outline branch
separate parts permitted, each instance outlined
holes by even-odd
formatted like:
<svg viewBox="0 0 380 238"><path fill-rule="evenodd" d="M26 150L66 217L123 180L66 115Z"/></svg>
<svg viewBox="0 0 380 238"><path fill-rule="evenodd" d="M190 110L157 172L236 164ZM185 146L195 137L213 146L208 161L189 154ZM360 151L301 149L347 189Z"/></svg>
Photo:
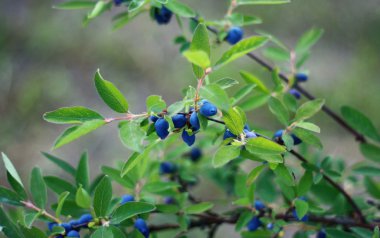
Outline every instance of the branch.
<svg viewBox="0 0 380 238"><path fill-rule="evenodd" d="M57 223L61 223L60 219L57 218L50 214L44 210L40 208L39 208L32 203L33 202L27 201L21 201L21 202L25 207L35 211L48 218Z"/></svg>
<svg viewBox="0 0 380 238"><path fill-rule="evenodd" d="M365 137L349 125L337 114L331 109L327 106L325 104L322 108L322 110L334 120L341 126L353 135L355 136L355 139L361 143L365 143L366 141ZM247 53L247 56L258 63L260 65L265 68L271 72L275 71L274 67L265 61L254 54L252 53ZM311 100L315 99L315 97L305 89L300 86L301 85L296 84L294 87L302 94L307 98ZM207 26L207 29L211 32L217 35L219 34L218 30L213 27ZM288 82L289 78L284 74L280 72L281 73L278 73L279 76L283 81ZM192 18L193 21L198 22L200 21L196 18Z"/></svg>

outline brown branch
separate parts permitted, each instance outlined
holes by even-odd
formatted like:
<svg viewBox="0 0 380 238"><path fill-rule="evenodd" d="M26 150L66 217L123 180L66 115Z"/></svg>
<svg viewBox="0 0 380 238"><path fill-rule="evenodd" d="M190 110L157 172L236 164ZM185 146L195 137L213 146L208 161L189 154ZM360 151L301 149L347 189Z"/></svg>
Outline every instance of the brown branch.
<svg viewBox="0 0 380 238"><path fill-rule="evenodd" d="M21 202L25 207L35 211L48 218L57 223L61 223L60 219L55 217L44 210L40 208L39 208L32 203L33 202L27 201L21 201Z"/></svg>

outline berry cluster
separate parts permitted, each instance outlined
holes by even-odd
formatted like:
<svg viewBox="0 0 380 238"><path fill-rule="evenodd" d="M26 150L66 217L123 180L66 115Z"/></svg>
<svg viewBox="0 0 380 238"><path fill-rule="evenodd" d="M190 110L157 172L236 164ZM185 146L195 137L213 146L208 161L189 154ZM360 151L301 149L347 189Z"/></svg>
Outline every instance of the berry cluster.
<svg viewBox="0 0 380 238"><path fill-rule="evenodd" d="M296 76L295 77L296 83L301 82L306 82L308 79L308 75L304 73L298 73L294 75ZM293 88L289 90L289 93L295 97L296 99L300 99L301 97L301 93L296 89Z"/></svg>
<svg viewBox="0 0 380 238"><path fill-rule="evenodd" d="M77 220L72 220L67 223L61 223L59 224L55 222L48 223L48 227L51 232L55 226L59 226L64 228L65 230L65 235L58 235L57 238L70 237L80 238L79 230L83 228L88 228L88 223L92 221L93 219L92 215L90 214L84 214Z"/></svg>
<svg viewBox="0 0 380 238"><path fill-rule="evenodd" d="M192 108L189 113L179 113L171 117L175 130L181 130L183 127L182 134L182 138L185 143L189 146L193 145L195 141L195 134L200 128L200 124L198 116L198 112ZM163 117L158 117L153 115L149 117L151 121L154 122L154 126L157 134L162 140L166 138L169 134L169 122ZM199 111L200 114L206 117L213 116L217 114L217 110L216 106L206 100L202 100Z"/></svg>

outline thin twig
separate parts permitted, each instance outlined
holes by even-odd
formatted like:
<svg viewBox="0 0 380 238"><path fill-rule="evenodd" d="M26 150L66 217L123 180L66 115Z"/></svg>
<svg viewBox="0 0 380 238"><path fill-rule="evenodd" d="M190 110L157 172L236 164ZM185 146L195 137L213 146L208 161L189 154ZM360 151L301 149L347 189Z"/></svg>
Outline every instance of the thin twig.
<svg viewBox="0 0 380 238"><path fill-rule="evenodd" d="M25 207L35 211L48 218L57 223L61 223L60 219L55 217L47 212L43 209L39 208L32 203L33 202L27 201L21 201L21 202Z"/></svg>

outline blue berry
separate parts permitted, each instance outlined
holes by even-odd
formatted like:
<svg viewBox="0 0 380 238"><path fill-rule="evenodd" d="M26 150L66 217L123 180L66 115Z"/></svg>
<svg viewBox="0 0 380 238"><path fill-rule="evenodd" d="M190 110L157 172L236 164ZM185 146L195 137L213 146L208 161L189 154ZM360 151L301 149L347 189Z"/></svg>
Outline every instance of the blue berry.
<svg viewBox="0 0 380 238"><path fill-rule="evenodd" d="M159 118L155 123L155 127L157 135L163 140L164 139L169 135L169 130L168 132L169 127L169 123L163 118Z"/></svg>
<svg viewBox="0 0 380 238"><path fill-rule="evenodd" d="M155 122L160 118L154 115L152 115L151 114L150 119L152 122Z"/></svg>
<svg viewBox="0 0 380 238"><path fill-rule="evenodd" d="M58 225L56 222L50 222L49 221L48 226L49 231L52 231L54 227Z"/></svg>
<svg viewBox="0 0 380 238"><path fill-rule="evenodd" d="M171 174L175 172L176 172L176 168L175 164L174 164L170 162L162 162L160 165L160 173L163 174Z"/></svg>
<svg viewBox="0 0 380 238"><path fill-rule="evenodd" d="M202 151L199 148L195 147L191 149L190 154L190 159L195 162L199 160L200 159L202 155Z"/></svg>
<svg viewBox="0 0 380 238"><path fill-rule="evenodd" d="M307 214L305 215L301 218L299 218L295 209L292 211L293 216L299 221L306 222L308 221L308 215Z"/></svg>
<svg viewBox="0 0 380 238"><path fill-rule="evenodd" d="M225 39L228 42L232 45L236 44L238 42L243 38L244 32L240 27L231 27Z"/></svg>
<svg viewBox="0 0 380 238"><path fill-rule="evenodd" d="M69 221L70 226L74 229L79 229L81 225L84 225L78 220L73 220Z"/></svg>
<svg viewBox="0 0 380 238"><path fill-rule="evenodd" d="M247 225L247 229L250 231L255 231L261 226L261 222L259 218L255 216L255 217L252 218Z"/></svg>
<svg viewBox="0 0 380 238"><path fill-rule="evenodd" d="M223 136L223 140L225 140L229 138L236 138L236 134L235 136L229 129L225 129L227 130L225 131Z"/></svg>
<svg viewBox="0 0 380 238"><path fill-rule="evenodd" d="M65 229L66 233L72 230L72 228L71 224L67 223L62 223L58 225L62 227Z"/></svg>
<svg viewBox="0 0 380 238"><path fill-rule="evenodd" d="M246 136L246 138L256 138L257 136L255 133L250 131L246 129L244 129L244 132Z"/></svg>
<svg viewBox="0 0 380 238"><path fill-rule="evenodd" d="M113 0L114 4L114 5L119 6L123 3L124 0Z"/></svg>
<svg viewBox="0 0 380 238"><path fill-rule="evenodd" d="M194 113L193 111L190 117L190 120L189 120L192 127L193 131L196 131L200 129L200 125L198 117L197 112L194 111Z"/></svg>
<svg viewBox="0 0 380 238"><path fill-rule="evenodd" d="M269 230L273 230L274 226L274 224L272 223L268 223L267 226L268 231Z"/></svg>
<svg viewBox="0 0 380 238"><path fill-rule="evenodd" d="M185 143L189 146L193 145L195 141L195 135L194 133L191 135L190 136L186 130L183 130L182 134L182 138Z"/></svg>
<svg viewBox="0 0 380 238"><path fill-rule="evenodd" d="M160 24L167 24L169 23L172 16L172 12L164 6L161 7L163 8L154 8L154 17L157 23Z"/></svg>
<svg viewBox="0 0 380 238"><path fill-rule="evenodd" d="M304 73L298 73L295 75L295 79L298 81L296 82L306 82L308 79L308 75Z"/></svg>
<svg viewBox="0 0 380 238"><path fill-rule="evenodd" d="M137 219L136 220L134 226L139 232L143 234L145 238L148 238L149 236L149 229L145 221L146 220L144 220L140 218L139 218Z"/></svg>
<svg viewBox="0 0 380 238"><path fill-rule="evenodd" d="M324 229L321 230L317 233L316 238L326 238L327 236L327 235Z"/></svg>
<svg viewBox="0 0 380 238"><path fill-rule="evenodd" d="M73 230L69 232L68 232L66 236L67 237L71 237L80 238L80 235L78 231Z"/></svg>
<svg viewBox="0 0 380 238"><path fill-rule="evenodd" d="M250 131L250 128L248 124L245 124L244 127L244 129Z"/></svg>
<svg viewBox="0 0 380 238"><path fill-rule="evenodd" d="M266 208L265 204L261 201L259 200L255 200L254 205L256 210L262 210Z"/></svg>
<svg viewBox="0 0 380 238"><path fill-rule="evenodd" d="M128 202L130 202L134 201L134 196L127 194L126 194L122 196L121 199L120 205L122 205Z"/></svg>
<svg viewBox="0 0 380 238"><path fill-rule="evenodd" d="M299 91L295 89L291 89L290 88L289 93L295 97L296 99L300 99L301 97L301 95Z"/></svg>
<svg viewBox="0 0 380 238"><path fill-rule="evenodd" d="M281 136L282 138L283 130L279 130L274 134L274 138L279 141L282 141ZM293 139L293 141L294 145L298 145L298 144L302 143L302 140L295 135L293 134L291 134L291 136Z"/></svg>
<svg viewBox="0 0 380 238"><path fill-rule="evenodd" d="M83 215L79 218L80 225L81 224L86 224L92 221L93 219L92 215L90 214L85 214Z"/></svg>
<svg viewBox="0 0 380 238"><path fill-rule="evenodd" d="M167 204L175 204L176 201L175 200L173 197L165 197L164 199L164 203Z"/></svg>
<svg viewBox="0 0 380 238"><path fill-rule="evenodd" d="M211 103L207 101L204 101L202 106L200 108L200 114L207 117L216 115L217 113L217 107Z"/></svg>
<svg viewBox="0 0 380 238"><path fill-rule="evenodd" d="M183 114L177 114L172 117L172 120L175 128L181 128L185 126L187 121L186 116Z"/></svg>

